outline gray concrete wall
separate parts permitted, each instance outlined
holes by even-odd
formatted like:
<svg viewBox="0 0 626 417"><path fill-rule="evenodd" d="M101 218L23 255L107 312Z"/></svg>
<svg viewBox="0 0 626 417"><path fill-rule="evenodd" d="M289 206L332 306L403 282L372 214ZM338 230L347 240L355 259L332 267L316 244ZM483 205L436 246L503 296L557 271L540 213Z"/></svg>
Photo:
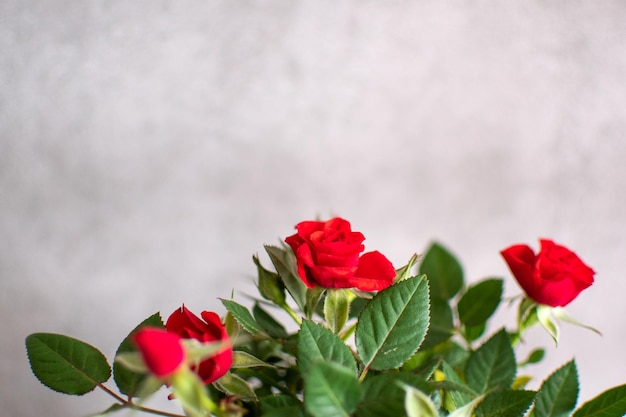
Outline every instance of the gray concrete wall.
<svg viewBox="0 0 626 417"><path fill-rule="evenodd" d="M342 215L367 236L367 247L380 250L399 266L435 238L459 254L470 281L492 275L505 276L508 296L520 293L497 252L510 244L550 237L576 250L597 272L596 283L567 308L574 316L603 330L604 337L565 324L558 349L542 331L531 332L529 343L549 347L546 366L529 370L539 378L576 355L584 400L615 384L626 382L624 276L626 244L626 3L620 0L576 1L252 1L168 2L3 0L0 4L0 320L0 403L6 416L79 416L106 407L110 402L103 393L80 399L59 395L39 385L28 369L22 340L36 330L66 333L96 345L111 358L119 342L136 323L159 309L165 316L184 302L193 310L223 310L217 297L228 297L232 288L252 292L252 254L288 235L297 221L318 216Z"/></svg>

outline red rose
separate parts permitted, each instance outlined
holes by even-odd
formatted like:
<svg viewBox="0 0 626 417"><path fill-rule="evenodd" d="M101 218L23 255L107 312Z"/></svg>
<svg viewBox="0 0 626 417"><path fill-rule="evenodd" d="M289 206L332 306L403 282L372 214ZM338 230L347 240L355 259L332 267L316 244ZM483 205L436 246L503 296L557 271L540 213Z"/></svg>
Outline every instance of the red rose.
<svg viewBox="0 0 626 417"><path fill-rule="evenodd" d="M308 288L313 288L317 285L326 288L356 288L363 291L379 291L391 285L396 275L394 267L386 257L377 251L369 252L359 256L364 249L362 242L366 239L362 233L352 231L349 221L339 218L334 218L325 222L319 221L303 221L296 226L297 233L285 239L286 243L292 248L296 256L299 275Z"/></svg>
<svg viewBox="0 0 626 417"><path fill-rule="evenodd" d="M184 362L186 357L186 353L182 344L179 336L162 329L152 328L147 327L139 330L134 336L134 340L145 363L149 370L157 377L167 377L176 371Z"/></svg>
<svg viewBox="0 0 626 417"><path fill-rule="evenodd" d="M514 245L500 252L501 253L517 281L529 297L538 303L554 307L567 305L583 290L591 285L594 281L594 271L586 265L582 261L575 253L564 247L546 239L540 239L541 249L537 255L526 245Z"/></svg>
<svg viewBox="0 0 626 417"><path fill-rule="evenodd" d="M173 312L168 319L166 325L166 330L187 339L195 339L201 342L228 341L230 340L225 328L222 323L220 318L216 313L205 311L201 313L202 320L188 310L184 305L181 308ZM202 361L199 365L192 368L206 384L213 382L223 376L230 368L232 364L232 347L229 347L216 355Z"/></svg>

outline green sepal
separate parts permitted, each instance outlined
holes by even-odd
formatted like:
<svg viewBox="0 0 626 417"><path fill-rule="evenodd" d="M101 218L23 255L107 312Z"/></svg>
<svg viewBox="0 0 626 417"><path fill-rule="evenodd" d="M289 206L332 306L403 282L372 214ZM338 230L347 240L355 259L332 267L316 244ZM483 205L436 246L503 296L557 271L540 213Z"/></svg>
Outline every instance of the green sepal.
<svg viewBox="0 0 626 417"><path fill-rule="evenodd" d="M558 322L553 314L553 307L545 305L537 305L536 312L537 318L539 322L552 338L557 346L558 345L559 335L560 331Z"/></svg>
<svg viewBox="0 0 626 417"><path fill-rule="evenodd" d="M394 279L394 283L407 279L413 276L412 270L418 259L419 258L417 254L413 254L406 265L397 269L396 270L396 276Z"/></svg>
<svg viewBox="0 0 626 417"><path fill-rule="evenodd" d="M79 340L64 335L48 333L35 333L28 336L25 342L28 357L32 371L42 384L55 391L72 395L83 395L93 390L97 385L107 381L111 374L111 368L103 354L93 346Z"/></svg>
<svg viewBox="0 0 626 417"><path fill-rule="evenodd" d="M332 332L336 334L340 333L348 319L351 301L355 298L354 294L349 290L345 289L327 289L324 305L324 314L325 320Z"/></svg>

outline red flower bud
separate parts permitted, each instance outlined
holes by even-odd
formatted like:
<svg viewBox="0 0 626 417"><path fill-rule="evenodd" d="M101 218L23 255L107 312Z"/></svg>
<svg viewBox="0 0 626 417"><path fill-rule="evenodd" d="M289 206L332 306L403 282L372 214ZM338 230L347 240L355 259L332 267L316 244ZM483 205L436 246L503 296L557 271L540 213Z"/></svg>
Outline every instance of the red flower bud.
<svg viewBox="0 0 626 417"><path fill-rule="evenodd" d="M220 318L216 313L205 311L201 313L202 320L188 310L184 305L181 308L173 312L168 319L166 325L166 330L186 339L195 339L201 342L230 341L229 337L222 323ZM206 384L213 382L223 376L231 367L233 358L232 347L229 347L214 356L204 360L197 366L191 367Z"/></svg>
<svg viewBox="0 0 626 417"><path fill-rule="evenodd" d="M529 246L519 244L500 251L515 278L528 296L538 303L554 307L567 305L578 296L580 292L591 285L594 281L594 271L586 265L582 261L575 253L564 247L546 239L540 239L541 247L539 253L535 254Z"/></svg>
<svg viewBox="0 0 626 417"><path fill-rule="evenodd" d="M139 330L134 336L134 340L143 358L144 362L150 371L157 377L167 377L176 371L184 362L186 357L186 353L182 344L179 336L162 329L145 327Z"/></svg>

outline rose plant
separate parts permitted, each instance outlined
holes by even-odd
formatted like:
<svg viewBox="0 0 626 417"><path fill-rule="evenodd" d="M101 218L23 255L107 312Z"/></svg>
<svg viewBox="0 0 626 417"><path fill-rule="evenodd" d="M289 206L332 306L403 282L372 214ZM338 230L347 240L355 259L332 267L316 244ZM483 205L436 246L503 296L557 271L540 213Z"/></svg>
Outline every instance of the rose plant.
<svg viewBox="0 0 626 417"><path fill-rule="evenodd" d="M489 417L622 416L626 414L626 384L612 388L577 407L579 384L575 360L569 361L530 389L531 379L522 372L527 365L541 361L545 351L539 347L522 360L515 355L527 329L540 323L557 342L560 320L578 324L563 309L594 281L594 272L574 252L546 238L537 254L527 245L514 245L500 252L524 293L509 302L517 302L517 320L511 328L490 329L490 320L503 301L504 278L487 278L467 285L459 260L441 244L433 243L422 256L413 255L405 265L397 268L379 251L365 252L363 233L353 231L349 222L338 217L325 221L302 221L281 246L264 246L273 268L268 268L254 255L259 295L248 305L232 298L222 300L225 314L205 311L198 317L184 306L171 313L164 324L158 312L137 325L120 344L112 366L98 349L80 340L59 334L35 333L26 338L26 349L33 373L47 387L66 394L82 395L100 387L116 401L102 416L127 409L165 416L366 417L416 416ZM181 404L181 415L147 407L145 400L165 387L171 400ZM112 375L118 392L105 385Z"/></svg>

